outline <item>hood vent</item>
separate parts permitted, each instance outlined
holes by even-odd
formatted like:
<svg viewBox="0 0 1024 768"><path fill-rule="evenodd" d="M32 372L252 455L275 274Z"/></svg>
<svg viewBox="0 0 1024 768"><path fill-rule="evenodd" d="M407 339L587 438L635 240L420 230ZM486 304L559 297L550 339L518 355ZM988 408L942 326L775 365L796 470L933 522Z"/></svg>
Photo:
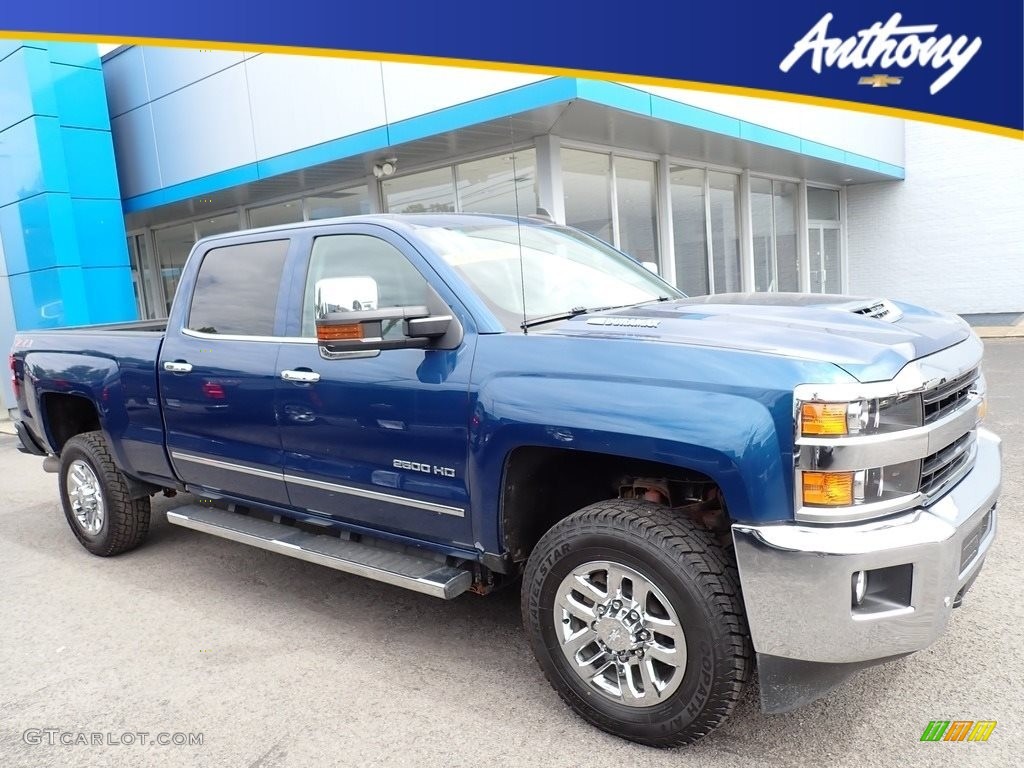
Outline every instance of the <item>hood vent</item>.
<svg viewBox="0 0 1024 768"><path fill-rule="evenodd" d="M879 299L862 306L850 309L853 313L889 322L895 322L902 318L902 313L893 303L886 299Z"/></svg>

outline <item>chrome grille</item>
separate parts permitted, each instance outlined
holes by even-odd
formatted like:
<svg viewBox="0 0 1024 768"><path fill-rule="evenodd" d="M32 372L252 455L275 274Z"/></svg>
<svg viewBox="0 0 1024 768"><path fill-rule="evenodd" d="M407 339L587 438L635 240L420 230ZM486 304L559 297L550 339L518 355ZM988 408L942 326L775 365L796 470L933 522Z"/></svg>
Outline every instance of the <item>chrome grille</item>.
<svg viewBox="0 0 1024 768"><path fill-rule="evenodd" d="M924 417L924 423L927 424L937 420L957 409L968 396L979 375L979 371L977 368L923 393Z"/></svg>
<svg viewBox="0 0 1024 768"><path fill-rule="evenodd" d="M922 462L920 491L927 496L932 496L945 486L960 478L967 471L974 460L976 433L972 430L940 450L926 457Z"/></svg>

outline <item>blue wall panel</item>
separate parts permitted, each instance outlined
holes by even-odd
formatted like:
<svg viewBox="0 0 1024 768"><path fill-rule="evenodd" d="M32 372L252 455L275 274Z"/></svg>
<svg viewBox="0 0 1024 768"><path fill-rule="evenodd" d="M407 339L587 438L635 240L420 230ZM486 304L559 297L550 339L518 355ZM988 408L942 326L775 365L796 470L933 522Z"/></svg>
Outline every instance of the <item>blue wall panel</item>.
<svg viewBox="0 0 1024 768"><path fill-rule="evenodd" d="M72 220L73 204L69 194L48 192L25 199L0 208L0 233L6 254L7 275L61 266L72 266L79 263L78 240Z"/></svg>
<svg viewBox="0 0 1024 768"><path fill-rule="evenodd" d="M137 317L103 78L96 45L61 43L12 44L0 43L0 249L5 276L0 304L10 304L17 329L30 329L129 320ZM7 348L11 340L8 328L0 339L0 347ZM0 391L5 406L10 407L10 391Z"/></svg>
<svg viewBox="0 0 1024 768"><path fill-rule="evenodd" d="M110 125L105 98L100 98L99 94L105 94L105 90L102 72L98 70L59 64L51 64L48 73L53 85L53 92L56 98L56 114L60 115L61 125L93 129L99 131L109 131Z"/></svg>

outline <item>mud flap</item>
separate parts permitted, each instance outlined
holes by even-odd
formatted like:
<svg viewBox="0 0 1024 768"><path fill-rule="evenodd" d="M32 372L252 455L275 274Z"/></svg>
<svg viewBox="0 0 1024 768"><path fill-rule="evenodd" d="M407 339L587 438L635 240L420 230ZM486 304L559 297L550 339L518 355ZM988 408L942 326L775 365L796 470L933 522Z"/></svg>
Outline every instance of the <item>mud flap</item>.
<svg viewBox="0 0 1024 768"><path fill-rule="evenodd" d="M880 659L849 663L824 663L799 660L758 653L757 662L760 688L761 711L766 714L779 714L793 711L822 697L834 689L854 673L862 669L890 661L910 654L902 654Z"/></svg>

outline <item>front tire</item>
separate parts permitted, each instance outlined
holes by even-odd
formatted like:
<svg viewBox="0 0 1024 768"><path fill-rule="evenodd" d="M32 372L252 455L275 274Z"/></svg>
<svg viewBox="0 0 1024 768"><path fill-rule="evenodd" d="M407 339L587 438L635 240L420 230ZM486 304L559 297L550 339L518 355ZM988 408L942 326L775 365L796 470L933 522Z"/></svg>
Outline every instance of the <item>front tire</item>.
<svg viewBox="0 0 1024 768"><path fill-rule="evenodd" d="M711 732L729 716L752 672L751 652L735 565L707 532L663 507L630 499L595 503L560 521L542 537L528 560L523 582L522 609L529 640L546 677L564 701L586 720L613 735L652 746L673 747L691 743Z"/></svg>
<svg viewBox="0 0 1024 768"><path fill-rule="evenodd" d="M136 547L144 540L148 532L150 517L150 501L148 497L132 498L125 478L115 465L101 432L95 431L76 435L67 441L61 453L59 474L62 505L69 525L83 547L93 554L104 557L116 555Z"/></svg>

